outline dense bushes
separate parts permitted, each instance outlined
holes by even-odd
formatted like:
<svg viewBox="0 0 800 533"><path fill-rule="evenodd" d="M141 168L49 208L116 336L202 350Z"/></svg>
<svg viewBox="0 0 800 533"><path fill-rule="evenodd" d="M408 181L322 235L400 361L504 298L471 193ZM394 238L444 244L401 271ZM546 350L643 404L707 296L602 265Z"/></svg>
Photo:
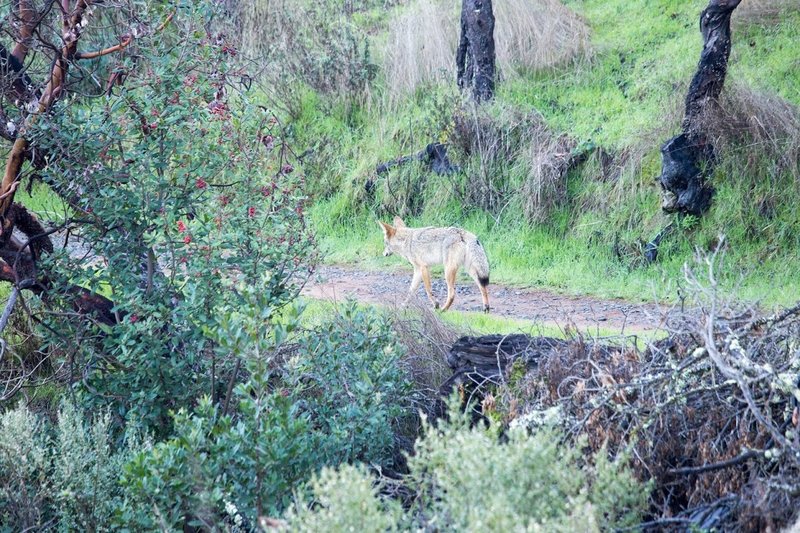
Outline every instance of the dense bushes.
<svg viewBox="0 0 800 533"><path fill-rule="evenodd" d="M622 461L608 462L605 449L588 462L581 459L581 447L572 447L558 434L545 429L531 436L518 427L498 441L498 428L469 427L467 420L453 410L452 422L426 427L409 461L410 473L386 487L387 493L405 494L407 499L393 500L378 496L367 468L402 473L404 466L395 436L404 417L413 416L409 384L400 362L402 352L387 320L351 307L311 332L295 333L291 316L243 353L248 378L237 386L231 407L203 398L191 412L183 409L173 414L171 436L159 442L130 435L117 438L107 414L87 425L80 410L65 402L54 425L21 406L0 416L1 525L0 529L50 525L69 528L104 530L115 528L146 530L181 528L186 524L206 528L252 528L264 517L286 516L292 530L314 530L321 523L400 529L432 525L449 530L478 527L501 530L507 527L564 527L577 523L604 528L635 523L646 495L631 478ZM413 496L415 512L400 509Z"/></svg>
<svg viewBox="0 0 800 533"><path fill-rule="evenodd" d="M270 361L270 352L264 351L256 358L249 356L247 367L251 379L236 387L237 408L229 416L205 399L194 413L179 412L175 418L175 436L143 453L126 467L123 485L129 490L130 500L126 503L127 515L144 528L154 528L160 519L175 526L191 515L191 521L209 527L226 518L226 508L236 508L243 519L254 525L258 516L280 514L306 480L323 466L359 461L375 465L393 466L393 420L404 414L408 386L397 364L398 348L388 330L388 325L369 315L351 309L339 319L306 336Z"/></svg>

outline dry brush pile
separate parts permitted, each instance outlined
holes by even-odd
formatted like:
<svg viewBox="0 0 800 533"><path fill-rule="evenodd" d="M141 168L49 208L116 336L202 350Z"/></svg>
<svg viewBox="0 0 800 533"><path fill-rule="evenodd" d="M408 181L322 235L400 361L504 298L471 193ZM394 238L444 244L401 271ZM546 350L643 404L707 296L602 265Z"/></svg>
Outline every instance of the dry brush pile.
<svg viewBox="0 0 800 533"><path fill-rule="evenodd" d="M539 338L507 337L494 340L494 355L485 360L455 344L450 363L457 370L443 392L456 388L482 406L483 414L533 428L555 418L574 438L585 435L592 453L606 447L613 453L629 453L640 480L652 482L651 515L644 528L711 528L748 531L775 530L796 520L800 497L800 305L771 316L720 303L710 267L712 284L701 286L690 272L687 277L698 296L695 306L670 314L667 338L655 342L641 354L632 343L603 343L576 338L569 341ZM499 384L490 394L485 384Z"/></svg>

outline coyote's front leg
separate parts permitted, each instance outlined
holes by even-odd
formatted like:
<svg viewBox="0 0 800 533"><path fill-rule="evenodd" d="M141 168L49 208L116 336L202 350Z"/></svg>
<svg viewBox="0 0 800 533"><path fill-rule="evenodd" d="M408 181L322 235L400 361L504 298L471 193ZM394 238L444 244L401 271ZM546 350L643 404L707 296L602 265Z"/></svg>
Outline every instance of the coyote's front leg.
<svg viewBox="0 0 800 533"><path fill-rule="evenodd" d="M422 280L422 270L415 266L414 267L414 272L409 291L403 305L408 305L408 303L411 298L416 292Z"/></svg>

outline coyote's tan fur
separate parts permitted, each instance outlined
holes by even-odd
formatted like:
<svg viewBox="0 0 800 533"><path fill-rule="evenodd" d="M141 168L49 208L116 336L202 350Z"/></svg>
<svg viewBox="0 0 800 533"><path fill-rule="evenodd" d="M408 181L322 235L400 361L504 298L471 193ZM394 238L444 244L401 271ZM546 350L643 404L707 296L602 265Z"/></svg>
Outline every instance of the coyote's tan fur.
<svg viewBox="0 0 800 533"><path fill-rule="evenodd" d="M487 287L489 283L489 266L485 251L475 235L463 229L455 227L440 227L408 228L400 217L395 217L392 225L378 221L384 232L384 257L395 253L403 257L411 263L414 268L414 273L406 303L417 290L422 281L428 296L435 309L440 307L432 293L429 267L438 264L444 265L444 273L448 291L447 298L442 310L446 310L452 305L455 295L455 281L457 272L460 266L464 266L468 273L477 284L482 296L484 311L488 313L489 307Z"/></svg>

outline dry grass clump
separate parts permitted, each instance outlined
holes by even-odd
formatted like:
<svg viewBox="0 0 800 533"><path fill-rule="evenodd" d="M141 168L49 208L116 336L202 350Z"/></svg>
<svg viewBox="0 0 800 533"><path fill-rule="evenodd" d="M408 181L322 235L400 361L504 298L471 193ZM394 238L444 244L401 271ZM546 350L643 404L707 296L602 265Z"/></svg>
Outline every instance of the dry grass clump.
<svg viewBox="0 0 800 533"><path fill-rule="evenodd" d="M385 49L383 61L389 99L393 104L402 97L425 85L448 79L455 81L455 54L459 30L459 16L457 6L451 1L425 1L415 2L411 7L400 14L395 21L390 24L390 31Z"/></svg>
<svg viewBox="0 0 800 533"><path fill-rule="evenodd" d="M413 305L414 312L410 315L398 310L392 325L398 341L406 349L400 361L412 378L415 388L424 400L420 408L425 410L430 409L438 395L439 385L450 375L446 360L448 349L460 334L454 327L443 322L439 316L426 305L417 303Z"/></svg>
<svg viewBox="0 0 800 533"><path fill-rule="evenodd" d="M775 23L779 21L781 16L787 11L800 8L800 4L795 0L748 0L741 3L733 13L732 19L735 24L764 24Z"/></svg>
<svg viewBox="0 0 800 533"><path fill-rule="evenodd" d="M452 0L420 0L402 13L390 25L390 32L384 52L384 65L389 101L393 102L419 88L442 79L455 79L455 55L460 33L460 3ZM500 77L511 78L523 71L550 68L581 56L587 50L589 38L588 26L574 13L556 0L504 0L493 5L496 20L495 35L497 61Z"/></svg>
<svg viewBox="0 0 800 533"><path fill-rule="evenodd" d="M567 198L567 174L574 164L576 141L565 135L556 136L540 122L536 127L530 129L527 145L522 154L522 160L527 172L522 189L522 207L526 220L533 223L546 221L555 208L564 204Z"/></svg>
<svg viewBox="0 0 800 533"><path fill-rule="evenodd" d="M579 57L586 53L589 45L589 28L581 18L558 0L502 0L494 4L496 17L495 32L497 60L501 74L508 77L515 75L521 70L534 70L553 67Z"/></svg>
<svg viewBox="0 0 800 533"><path fill-rule="evenodd" d="M742 153L746 158L745 163L751 173L761 174L764 170L772 177L788 172L795 180L800 179L800 110L793 104L775 95L752 89L743 85L734 84L725 91L718 106L711 107L704 120L703 126L711 137L716 148L724 153Z"/></svg>
<svg viewBox="0 0 800 533"><path fill-rule="evenodd" d="M454 118L454 133L451 139L454 146L467 156L477 156L478 164L473 168L468 169L471 175L468 181L466 202L497 214L513 203L521 208L527 221L533 223L544 221L555 209L567 200L566 176L569 170L584 160L585 154L576 153L577 142L565 135L558 135L547 126L543 118L536 112L523 113L513 108L498 109L487 111L480 108L470 108L457 113ZM521 183L508 179L507 172L519 176Z"/></svg>

